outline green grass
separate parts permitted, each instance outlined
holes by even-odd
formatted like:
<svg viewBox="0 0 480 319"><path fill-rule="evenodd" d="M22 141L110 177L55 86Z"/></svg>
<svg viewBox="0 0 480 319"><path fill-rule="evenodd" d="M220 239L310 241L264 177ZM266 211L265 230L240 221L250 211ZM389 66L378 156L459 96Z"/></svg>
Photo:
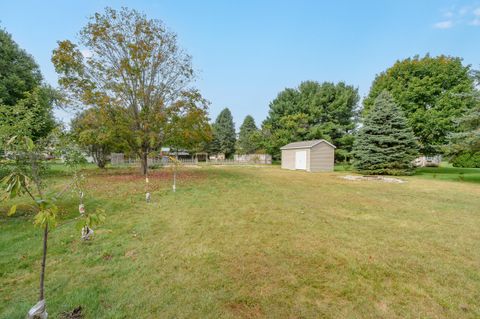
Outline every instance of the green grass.
<svg viewBox="0 0 480 319"><path fill-rule="evenodd" d="M456 168L444 161L440 167L427 167L417 168L415 172L415 176L422 178L428 179L432 179L450 181L471 182L476 183L480 183L480 168ZM353 172L353 166L346 164L335 164L335 172Z"/></svg>
<svg viewBox="0 0 480 319"><path fill-rule="evenodd" d="M151 204L144 203L144 182L137 171L121 169L103 171L88 170L87 210L102 205L108 212L106 224L96 229L96 237L92 242L83 243L71 222L51 232L47 265L46 293L49 312L52 318L79 305L83 307L88 318L480 318L480 208L480 186L474 183L448 181L423 175L408 177L404 184L350 181L339 178L343 173L310 173L287 171L274 167L202 167L182 170L177 193L171 192L168 170L158 171L151 178L153 193ZM23 318L36 299L40 264L41 232L33 227L29 213L21 211L16 217L0 217L0 318ZM67 221L77 214L75 198L64 198L61 204L65 208L61 220ZM68 179L61 174L55 174L47 182L59 189Z"/></svg>
<svg viewBox="0 0 480 319"><path fill-rule="evenodd" d="M339 164L335 164L334 171L339 172L344 172L353 171L353 168L351 164L337 163Z"/></svg>
<svg viewBox="0 0 480 319"><path fill-rule="evenodd" d="M447 163L442 163L441 167L430 167L420 168L416 170L416 175L423 178L432 179L446 180L455 181L464 181L469 182L480 183L480 168L456 168Z"/></svg>

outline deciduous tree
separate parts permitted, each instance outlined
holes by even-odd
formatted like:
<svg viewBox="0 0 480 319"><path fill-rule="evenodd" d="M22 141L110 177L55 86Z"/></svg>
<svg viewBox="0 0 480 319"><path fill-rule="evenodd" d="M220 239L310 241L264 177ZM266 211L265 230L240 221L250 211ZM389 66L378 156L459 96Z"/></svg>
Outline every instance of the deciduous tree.
<svg viewBox="0 0 480 319"><path fill-rule="evenodd" d="M174 115L179 116L176 105L181 101L185 104L193 105L189 99L198 94L190 85L194 77L191 57L179 48L176 35L168 30L160 20L148 19L144 14L125 8L119 11L107 7L104 13L96 13L81 31L79 44L75 44L68 40L59 42L51 60L60 76L59 83L69 94L70 99L82 105L95 106L105 111L111 121L107 123L118 127L122 138L141 159L144 174L147 174L147 156L151 151L156 150L170 138L168 127ZM82 55L81 50L88 50L89 55ZM189 111L196 111L189 107Z"/></svg>
<svg viewBox="0 0 480 319"><path fill-rule="evenodd" d="M380 93L385 90L389 91L398 105L403 111L419 142L420 152L426 155L433 155L439 153L441 146L446 143L448 134L457 130L454 120L476 105L473 97L474 83L469 66L464 66L460 58L445 56L431 57L427 55L422 58L417 56L396 62L393 66L377 76L372 85L369 95L365 98L363 115L366 116L372 108L375 100Z"/></svg>
<svg viewBox="0 0 480 319"><path fill-rule="evenodd" d="M99 168L105 168L109 155L114 149L115 145L120 144L113 128L112 125L105 125L109 120L107 119L104 111L96 107L91 108L78 113L71 123L71 131L74 139L80 146L87 150L92 157Z"/></svg>
<svg viewBox="0 0 480 319"><path fill-rule="evenodd" d="M197 92L186 92L189 96L174 103L170 109L171 113L170 120L167 126L168 138L165 143L174 149L181 149L181 148L193 151L201 149L204 144L210 142L212 138L212 130L209 121L207 110L208 102Z"/></svg>
<svg viewBox="0 0 480 319"><path fill-rule="evenodd" d="M17 104L21 100L27 97L26 94L33 91L37 87L41 85L42 81L42 76L39 68L32 56L22 49L15 43L10 34L5 31L0 29L0 96L1 104L12 106Z"/></svg>
<svg viewBox="0 0 480 319"><path fill-rule="evenodd" d="M16 135L28 136L35 141L48 135L56 125L53 114L53 108L54 102L58 97L55 91L49 87L42 84L42 77L38 66L32 57L17 45L6 31L0 29L0 144L5 141L10 137Z"/></svg>

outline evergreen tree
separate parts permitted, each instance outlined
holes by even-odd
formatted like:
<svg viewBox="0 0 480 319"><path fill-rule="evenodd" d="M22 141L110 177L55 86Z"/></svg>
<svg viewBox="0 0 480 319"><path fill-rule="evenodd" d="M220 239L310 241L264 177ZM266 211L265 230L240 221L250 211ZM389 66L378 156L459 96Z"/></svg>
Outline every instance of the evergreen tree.
<svg viewBox="0 0 480 319"><path fill-rule="evenodd" d="M239 152L245 154L249 154L253 153L259 149L261 136L259 131L256 125L253 116L247 115L244 120L240 128L239 136L238 141L238 146Z"/></svg>
<svg viewBox="0 0 480 319"><path fill-rule="evenodd" d="M357 170L363 173L370 174L379 174L404 175L413 173L414 167L412 162L417 155L417 146L412 129L408 126L407 121L401 110L395 103L391 95L386 91L382 91L375 101L373 107L365 118L363 125L359 131L354 143L353 152L355 161L354 165Z"/></svg>
<svg viewBox="0 0 480 319"><path fill-rule="evenodd" d="M262 126L262 130L265 136L264 147L275 158L280 158L280 147L291 142L316 139L325 139L337 146L336 152L343 150L342 158L351 151L353 142L352 134L355 127L355 122L359 97L357 89L343 82L335 83L326 82L320 83L313 81L304 81L296 88L288 88L279 93L277 97L270 103L268 115Z"/></svg>
<svg viewBox="0 0 480 319"><path fill-rule="evenodd" d="M480 168L480 105L477 104L477 106L469 112L457 120L458 125L460 132L451 134L449 137L449 143L446 148L446 152L450 157L450 162L456 167L461 167Z"/></svg>
<svg viewBox="0 0 480 319"><path fill-rule="evenodd" d="M211 152L218 153L224 153L226 157L230 157L235 152L235 148L236 138L235 128L232 115L229 109L225 108L218 116L215 122L212 126L213 132L213 138L212 143L210 148Z"/></svg>

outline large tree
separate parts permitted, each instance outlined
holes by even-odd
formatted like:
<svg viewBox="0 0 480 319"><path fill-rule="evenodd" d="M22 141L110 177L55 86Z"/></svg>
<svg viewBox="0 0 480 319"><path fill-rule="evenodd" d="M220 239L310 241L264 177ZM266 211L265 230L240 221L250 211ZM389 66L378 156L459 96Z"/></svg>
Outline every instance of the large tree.
<svg viewBox="0 0 480 319"><path fill-rule="evenodd" d="M369 94L364 100L364 117L371 110L378 95L384 90L388 90L392 95L398 105L403 111L419 142L421 154L430 155L439 153L440 146L445 144L447 135L456 130L454 120L473 107L475 103L473 96L474 84L469 66L464 66L460 58L445 56L431 57L427 54L424 58L416 57L398 61L391 67L377 76L373 83Z"/></svg>
<svg viewBox="0 0 480 319"><path fill-rule="evenodd" d="M235 127L230 109L226 108L221 111L212 127L213 133L213 139L211 144L210 151L216 153L224 153L226 157L230 157L235 151L236 135L235 131Z"/></svg>
<svg viewBox="0 0 480 319"><path fill-rule="evenodd" d="M417 154L417 147L413 132L407 123L407 121L402 111L396 104L388 91L383 91L376 99L372 108L365 118L363 125L360 129L354 143L353 151L354 157L354 165L356 169L363 173L370 174L384 174L399 175L410 174L414 171L413 161Z"/></svg>
<svg viewBox="0 0 480 319"><path fill-rule="evenodd" d="M35 62L32 56L27 53L14 42L10 34L5 31L0 29L0 139L2 142L15 135L27 136L35 141L48 135L55 126L55 122L53 114L53 105L57 96L54 90L42 84L42 78L39 67Z"/></svg>
<svg viewBox="0 0 480 319"><path fill-rule="evenodd" d="M42 83L42 76L39 68L32 56L22 49L15 43L10 34L0 28L0 99L2 104L12 106L17 104L19 100L26 98L26 94L32 91Z"/></svg>
<svg viewBox="0 0 480 319"><path fill-rule="evenodd" d="M172 148L177 150L181 148L195 152L203 149L205 144L211 141L212 137L212 131L207 112L207 109L198 107L196 101L200 101L205 106L207 103L198 92L194 92L189 98L179 100L171 107L172 115L168 124L166 131L170 132L169 136L165 143Z"/></svg>
<svg viewBox="0 0 480 319"><path fill-rule="evenodd" d="M302 82L297 89L288 88L283 91L271 102L268 117L263 123L263 130L265 137L265 147L274 157L278 158L280 153L280 147L294 141L317 139L326 139L336 145L338 150L350 151L353 141L352 134L355 127L355 119L359 98L357 89L342 82L336 84L327 82L320 83L313 81Z"/></svg>
<svg viewBox="0 0 480 319"><path fill-rule="evenodd" d="M261 140L261 134L255 123L254 119L251 115L247 115L244 120L240 128L239 135L237 143L239 152L245 154L249 154L253 153L259 149Z"/></svg>
<svg viewBox="0 0 480 319"><path fill-rule="evenodd" d="M179 48L176 35L168 30L160 20L148 19L144 14L125 8L119 11L107 7L104 13L96 13L81 31L79 43L75 44L70 41L60 41L53 54L52 60L59 75L59 83L69 94L70 99L82 105L94 106L106 111L110 120L105 124L115 126L130 149L141 158L143 173L147 174L147 155L172 139L172 134L178 134L177 130L170 130L172 121L175 117L188 115L181 112L195 112L199 110L206 112L207 104L191 86L194 77L194 73L191 62L191 57ZM189 108L179 108L178 104L189 105ZM80 50L86 50L88 54L83 55Z"/></svg>
<svg viewBox="0 0 480 319"><path fill-rule="evenodd" d="M81 147L85 148L92 157L99 168L105 168L109 156L118 142L117 141L118 138L114 130L109 126L103 124L108 121L107 116L102 110L94 107L93 107L77 114L71 123L71 131L74 139Z"/></svg>

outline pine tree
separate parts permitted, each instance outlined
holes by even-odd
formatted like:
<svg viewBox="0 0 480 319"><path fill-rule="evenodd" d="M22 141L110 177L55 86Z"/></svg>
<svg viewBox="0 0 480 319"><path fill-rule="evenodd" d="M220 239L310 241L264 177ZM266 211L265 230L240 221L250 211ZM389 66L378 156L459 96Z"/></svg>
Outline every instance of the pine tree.
<svg viewBox="0 0 480 319"><path fill-rule="evenodd" d="M250 154L255 152L259 148L260 140L260 133L255 123L254 119L251 115L247 115L244 120L240 128L239 136L238 141L238 146L239 152L246 154Z"/></svg>
<svg viewBox="0 0 480 319"><path fill-rule="evenodd" d="M213 139L211 145L211 151L215 153L224 153L226 157L230 157L235 152L235 148L236 138L235 128L232 115L229 109L225 108L218 116L215 122L212 126L213 132Z"/></svg>
<svg viewBox="0 0 480 319"><path fill-rule="evenodd" d="M477 104L475 108L471 110L463 116L456 120L460 132L450 134L449 139L449 143L446 147L446 152L450 157L449 161L456 167L480 168L480 105Z"/></svg>
<svg viewBox="0 0 480 319"><path fill-rule="evenodd" d="M359 132L355 141L353 151L355 161L354 164L355 168L362 173L380 175L380 174L399 175L405 175L412 174L414 170L413 161L418 153L418 147L412 130L408 125L405 117L399 107L397 106L389 92L383 91L377 98L374 103L373 108L366 117L362 127Z"/></svg>

